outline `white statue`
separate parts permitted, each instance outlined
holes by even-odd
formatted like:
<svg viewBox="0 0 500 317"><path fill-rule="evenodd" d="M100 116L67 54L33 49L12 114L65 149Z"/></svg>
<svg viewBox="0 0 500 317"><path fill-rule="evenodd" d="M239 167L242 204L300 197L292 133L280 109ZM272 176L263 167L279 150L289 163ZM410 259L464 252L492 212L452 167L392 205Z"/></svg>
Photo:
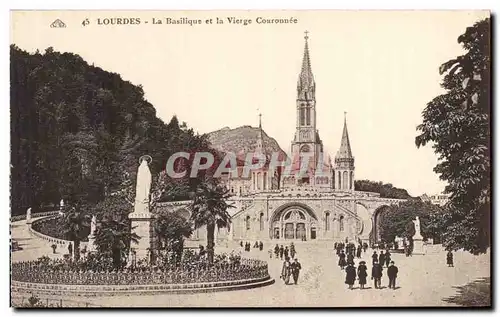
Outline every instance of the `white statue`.
<svg viewBox="0 0 500 317"><path fill-rule="evenodd" d="M60 209L62 210L64 207L64 201L62 198L60 201Z"/></svg>
<svg viewBox="0 0 500 317"><path fill-rule="evenodd" d="M31 207L27 209L26 216L26 223L29 224L32 222L31 219Z"/></svg>
<svg viewBox="0 0 500 317"><path fill-rule="evenodd" d="M147 160L146 158L142 158L140 165L138 169L136 189L136 202L146 203L149 202L149 197L151 186L152 178L151 173L149 169Z"/></svg>
<svg viewBox="0 0 500 317"><path fill-rule="evenodd" d="M138 169L137 177L136 190L135 204L134 213L139 214L149 213L149 198L151 187L152 178L151 173L148 166L148 157L150 161L152 159L148 156L143 156L140 160L140 165Z"/></svg>
<svg viewBox="0 0 500 317"><path fill-rule="evenodd" d="M90 233L92 237L95 235L96 228L96 224L97 220L95 215L93 215L91 221L91 229Z"/></svg>
<svg viewBox="0 0 500 317"><path fill-rule="evenodd" d="M418 215L415 220L412 220L414 224L415 229L415 233L414 238L418 238L420 239L422 238L420 228L420 221Z"/></svg>

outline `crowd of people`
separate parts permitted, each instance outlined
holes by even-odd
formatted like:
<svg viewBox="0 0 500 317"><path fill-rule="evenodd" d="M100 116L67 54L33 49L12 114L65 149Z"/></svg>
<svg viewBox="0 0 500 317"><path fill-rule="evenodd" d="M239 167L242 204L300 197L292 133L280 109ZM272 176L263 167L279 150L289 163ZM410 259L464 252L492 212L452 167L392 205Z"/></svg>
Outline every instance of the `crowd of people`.
<svg viewBox="0 0 500 317"><path fill-rule="evenodd" d="M246 242L240 241L240 246L244 248L244 250L248 252L250 251L252 246L250 242ZM258 250L262 251L264 246L262 241L256 241L253 246L253 248L260 249Z"/></svg>
<svg viewBox="0 0 500 317"><path fill-rule="evenodd" d="M365 289L365 285L367 284L368 268L365 261L359 261L358 267L356 269L354 258L360 259L362 254L366 252L368 246L365 244L359 243L357 247L354 243L347 243L339 242L334 244L334 248L337 256L338 256L338 264L341 270L345 270L346 275L345 282L348 286L348 288L352 290L357 277L358 278L360 289ZM372 255L372 263L371 278L374 282L374 289L381 289L381 280L383 275L384 265L387 267L387 275L389 280L388 287L392 289L396 289L396 280L398 272L398 268L392 260L390 252L388 248L385 252L381 250L379 255L375 250Z"/></svg>
<svg viewBox="0 0 500 317"><path fill-rule="evenodd" d="M280 258L280 260L284 260L282 267L280 278L282 278L286 286L290 283L290 277L293 277L293 284L297 285L300 271L302 269L301 265L296 256L297 253L295 249L295 246L292 241L289 248L288 246L283 247L283 245L278 246L278 243L274 248L275 259ZM270 257L272 258L272 253L270 253Z"/></svg>

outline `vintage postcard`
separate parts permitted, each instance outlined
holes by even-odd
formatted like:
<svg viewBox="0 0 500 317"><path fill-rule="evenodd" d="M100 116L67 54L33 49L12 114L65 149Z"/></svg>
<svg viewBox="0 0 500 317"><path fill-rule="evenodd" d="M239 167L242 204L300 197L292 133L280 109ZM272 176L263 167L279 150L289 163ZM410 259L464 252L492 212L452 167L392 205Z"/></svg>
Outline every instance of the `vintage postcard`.
<svg viewBox="0 0 500 317"><path fill-rule="evenodd" d="M11 305L16 308L47 307L477 307L491 307L491 209L490 100L491 26L488 11L43 11L11 11L10 55L11 177Z"/></svg>

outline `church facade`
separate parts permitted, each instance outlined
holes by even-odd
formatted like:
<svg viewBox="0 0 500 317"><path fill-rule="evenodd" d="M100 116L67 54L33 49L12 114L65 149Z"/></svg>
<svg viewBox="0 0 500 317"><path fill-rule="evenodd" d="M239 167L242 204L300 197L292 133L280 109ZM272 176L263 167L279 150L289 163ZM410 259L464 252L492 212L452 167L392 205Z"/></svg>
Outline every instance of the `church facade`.
<svg viewBox="0 0 500 317"><path fill-rule="evenodd" d="M340 145L333 162L324 152L323 145L317 126L316 86L312 70L307 35L306 37L301 69L297 84L296 109L296 130L291 143L292 173L280 176L280 171L270 169L268 164L258 170L254 170L245 178L241 177L240 166L238 176L234 178L225 175L224 182L232 193L231 203L236 207L229 210L233 220L229 229L219 229L216 233L217 240L252 241L311 241L320 240L343 241L353 241L376 242L381 237L378 228L381 210L390 205L398 203L402 200L382 198L377 193L361 192L354 190L355 168L355 160L352 153L345 116ZM188 202L170 202L163 205L173 210L185 209L186 215ZM262 127L259 121L261 132L257 139L256 152L268 156L263 145ZM306 168L297 173L300 159L305 152L310 158ZM204 229L197 229L192 239L205 240Z"/></svg>

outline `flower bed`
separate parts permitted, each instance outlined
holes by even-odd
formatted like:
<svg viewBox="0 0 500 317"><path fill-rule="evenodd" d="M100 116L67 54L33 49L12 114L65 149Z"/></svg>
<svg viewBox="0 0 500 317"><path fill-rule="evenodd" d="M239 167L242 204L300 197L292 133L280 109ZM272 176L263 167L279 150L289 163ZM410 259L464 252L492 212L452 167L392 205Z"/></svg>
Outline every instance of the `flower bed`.
<svg viewBox="0 0 500 317"><path fill-rule="evenodd" d="M240 259L236 262L221 261L211 266L201 263L184 264L179 266L157 267L147 267L127 268L111 271L96 271L86 270L77 266L69 266L60 261L60 265L47 265L41 261L20 262L12 264L11 273L12 281L46 284L81 285L146 285L203 283L257 279L269 277L267 262L253 259Z"/></svg>
<svg viewBox="0 0 500 317"><path fill-rule="evenodd" d="M64 231L60 229L63 228L63 220L60 216L56 215L57 216L51 216L36 220L32 223L31 228L32 230L45 236L61 240L68 240L64 233ZM87 229L88 233L90 233L90 229ZM87 238L82 241L88 241Z"/></svg>

